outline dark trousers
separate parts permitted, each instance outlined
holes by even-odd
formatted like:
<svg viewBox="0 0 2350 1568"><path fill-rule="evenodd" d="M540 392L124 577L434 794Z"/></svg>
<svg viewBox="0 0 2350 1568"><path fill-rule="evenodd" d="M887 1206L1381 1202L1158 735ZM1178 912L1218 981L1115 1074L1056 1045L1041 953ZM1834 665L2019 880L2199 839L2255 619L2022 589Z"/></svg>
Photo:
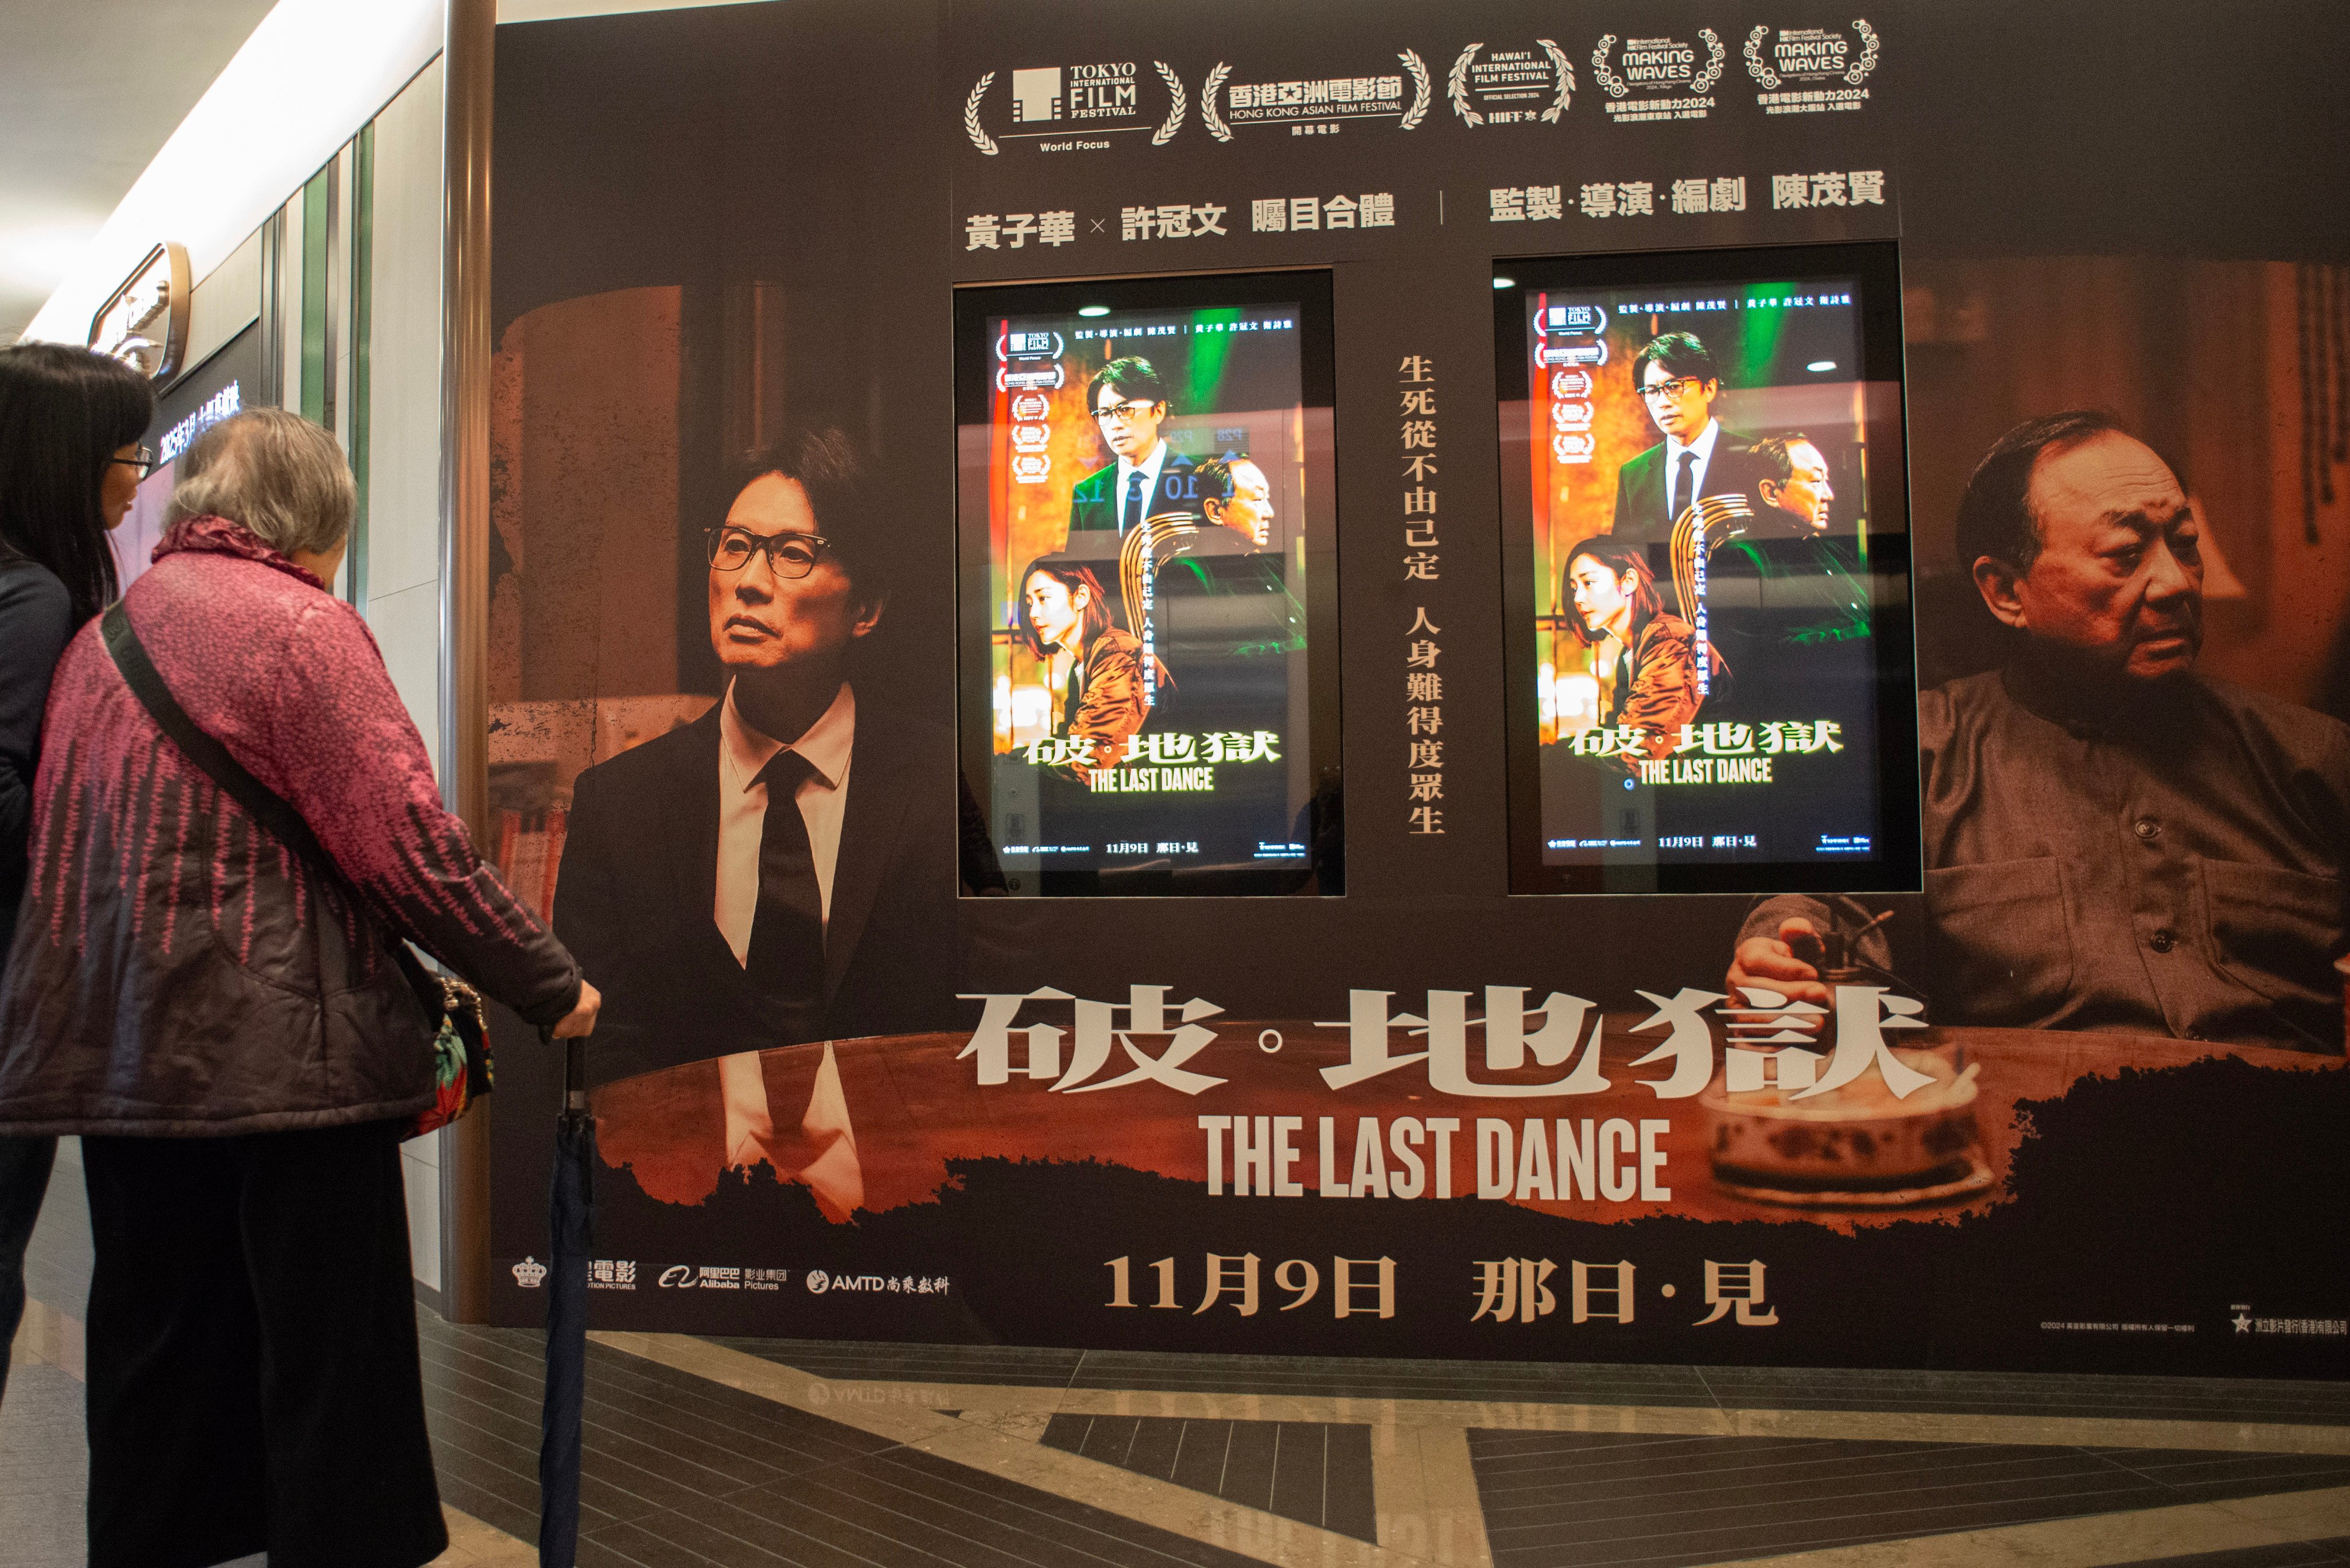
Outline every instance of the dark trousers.
<svg viewBox="0 0 2350 1568"><path fill-rule="evenodd" d="M26 1300L24 1264L27 1247L43 1205L56 1149L55 1137L0 1137L0 1398L5 1398L9 1348L18 1327Z"/></svg>
<svg viewBox="0 0 2350 1568"><path fill-rule="evenodd" d="M96 1258L87 1325L89 1568L199 1568L266 1550L272 1568L416 1568L446 1549L424 1417L397 1124L213 1138L84 1138L85 1166Z"/></svg>

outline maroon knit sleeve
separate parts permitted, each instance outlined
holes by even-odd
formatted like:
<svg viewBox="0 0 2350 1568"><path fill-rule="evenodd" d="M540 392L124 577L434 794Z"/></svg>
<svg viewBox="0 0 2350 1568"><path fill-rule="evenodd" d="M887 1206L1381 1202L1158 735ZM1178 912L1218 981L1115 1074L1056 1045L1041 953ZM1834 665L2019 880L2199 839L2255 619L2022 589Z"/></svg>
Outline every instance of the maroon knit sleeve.
<svg viewBox="0 0 2350 1568"><path fill-rule="evenodd" d="M363 619L348 605L320 596L298 616L279 665L265 729L267 758L246 763L298 810L338 866L391 926L530 1023L552 1023L576 1006L581 979L577 964L550 930L510 891L476 851L463 823L443 807L428 753Z"/></svg>

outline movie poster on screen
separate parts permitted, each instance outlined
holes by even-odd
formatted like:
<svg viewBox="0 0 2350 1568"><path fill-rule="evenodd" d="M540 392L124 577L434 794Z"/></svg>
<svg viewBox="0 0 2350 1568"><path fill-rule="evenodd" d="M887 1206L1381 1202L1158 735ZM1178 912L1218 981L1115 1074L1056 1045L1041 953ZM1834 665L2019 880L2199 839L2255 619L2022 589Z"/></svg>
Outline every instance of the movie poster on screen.
<svg viewBox="0 0 2350 1568"><path fill-rule="evenodd" d="M1910 729L1908 531L1899 373L1883 339L1894 331L1889 249L1767 254L1733 262L1703 254L1614 266L1513 261L1496 295L1497 350L1510 353L1503 444L1526 454L1525 491L1509 475L1512 514L1522 504L1531 561L1532 713L1514 711L1540 804L1534 856L1523 856L1521 889L1629 888L1637 867L1656 867L1657 886L1769 891L1794 886L1893 889L1918 885L1907 802L1915 780L1901 756ZM1699 276L1710 262L1741 275Z"/></svg>
<svg viewBox="0 0 2350 1568"><path fill-rule="evenodd" d="M986 748L973 775L1009 890L1014 895L1132 891L1289 892L1314 877L1315 759L1336 755L1330 535L1333 515L1326 295L1317 279L1220 279L1153 290L1163 305L1112 286L1025 299L968 290L962 299L964 655L962 679L965 757Z"/></svg>

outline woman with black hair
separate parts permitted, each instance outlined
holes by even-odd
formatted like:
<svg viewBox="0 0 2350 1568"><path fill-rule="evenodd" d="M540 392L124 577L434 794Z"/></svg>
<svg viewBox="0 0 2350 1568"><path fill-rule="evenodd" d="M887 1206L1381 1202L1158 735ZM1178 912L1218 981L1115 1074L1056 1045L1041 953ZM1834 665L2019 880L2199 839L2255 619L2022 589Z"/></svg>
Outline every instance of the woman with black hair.
<svg viewBox="0 0 2350 1568"><path fill-rule="evenodd" d="M1043 667L1053 702L1051 734L1083 742L1082 768L1108 768L1124 760L1128 740L1147 723L1157 691L1171 684L1162 663L1147 656L1140 639L1114 624L1105 589L1089 566L1045 556L1031 564L1023 576L1017 612L1021 639Z"/></svg>
<svg viewBox="0 0 2350 1568"><path fill-rule="evenodd" d="M1645 553L1638 545L1601 535L1581 541L1570 552L1562 576L1561 598L1573 608L1568 623L1586 645L1612 644L1617 649L1608 724L1638 732L1638 754L1658 762L1674 755L1682 727L1693 722L1707 698L1708 687L1728 672L1720 654L1700 642L1691 624L1666 611ZM1700 680L1700 657L1708 662L1711 680Z"/></svg>
<svg viewBox="0 0 2350 1568"><path fill-rule="evenodd" d="M151 460L138 443L153 417L151 383L128 366L86 350L49 343L0 348L0 970L4 971L26 873L31 797L42 719L54 670L71 634L117 597L117 574L107 535L126 517ZM12 1342L24 1305L23 1262L54 1159L55 1138L0 1137L0 1348ZM0 1353L0 1391L5 1388L5 1355Z"/></svg>

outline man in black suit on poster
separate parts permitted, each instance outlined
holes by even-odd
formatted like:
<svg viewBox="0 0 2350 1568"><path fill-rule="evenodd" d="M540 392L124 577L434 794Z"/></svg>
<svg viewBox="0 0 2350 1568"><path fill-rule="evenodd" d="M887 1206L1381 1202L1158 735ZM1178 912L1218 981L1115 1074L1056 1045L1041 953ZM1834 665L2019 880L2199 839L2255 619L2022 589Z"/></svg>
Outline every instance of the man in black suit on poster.
<svg viewBox="0 0 2350 1568"><path fill-rule="evenodd" d="M1668 544L1672 525L1691 503L1702 496L1740 493L1752 499L1763 474L1751 452L1752 441L1722 427L1711 410L1721 390L1719 367L1711 352L1693 333L1679 331L1662 334L1641 349L1633 363L1633 378L1648 414L1665 439L1625 462L1619 470L1612 536L1644 547ZM1670 581L1669 565L1658 561L1659 579Z"/></svg>
<svg viewBox="0 0 2350 1568"><path fill-rule="evenodd" d="M910 954L922 967L954 950L952 864L957 826L951 735L861 700L847 677L848 652L879 625L888 600L858 457L837 429L797 433L745 459L725 522L707 533L711 640L730 678L724 697L699 720L583 771L577 779L553 914L556 929L608 998L595 1064L602 1080L718 1056L727 1162L797 1169L821 1150L790 1154L791 1125L805 1102L817 1122L825 1075L811 1068L787 1085L752 1052L785 1044L936 1027L935 998L908 980Z"/></svg>
<svg viewBox="0 0 2350 1568"><path fill-rule="evenodd" d="M1108 531L1118 540L1149 517L1165 511L1199 511L1191 460L1172 451L1159 432L1170 410L1165 383L1149 359L1129 355L1110 360L1087 384L1087 400L1101 437L1114 461L1081 478L1072 492L1069 533ZM1072 537L1072 553L1087 554Z"/></svg>

